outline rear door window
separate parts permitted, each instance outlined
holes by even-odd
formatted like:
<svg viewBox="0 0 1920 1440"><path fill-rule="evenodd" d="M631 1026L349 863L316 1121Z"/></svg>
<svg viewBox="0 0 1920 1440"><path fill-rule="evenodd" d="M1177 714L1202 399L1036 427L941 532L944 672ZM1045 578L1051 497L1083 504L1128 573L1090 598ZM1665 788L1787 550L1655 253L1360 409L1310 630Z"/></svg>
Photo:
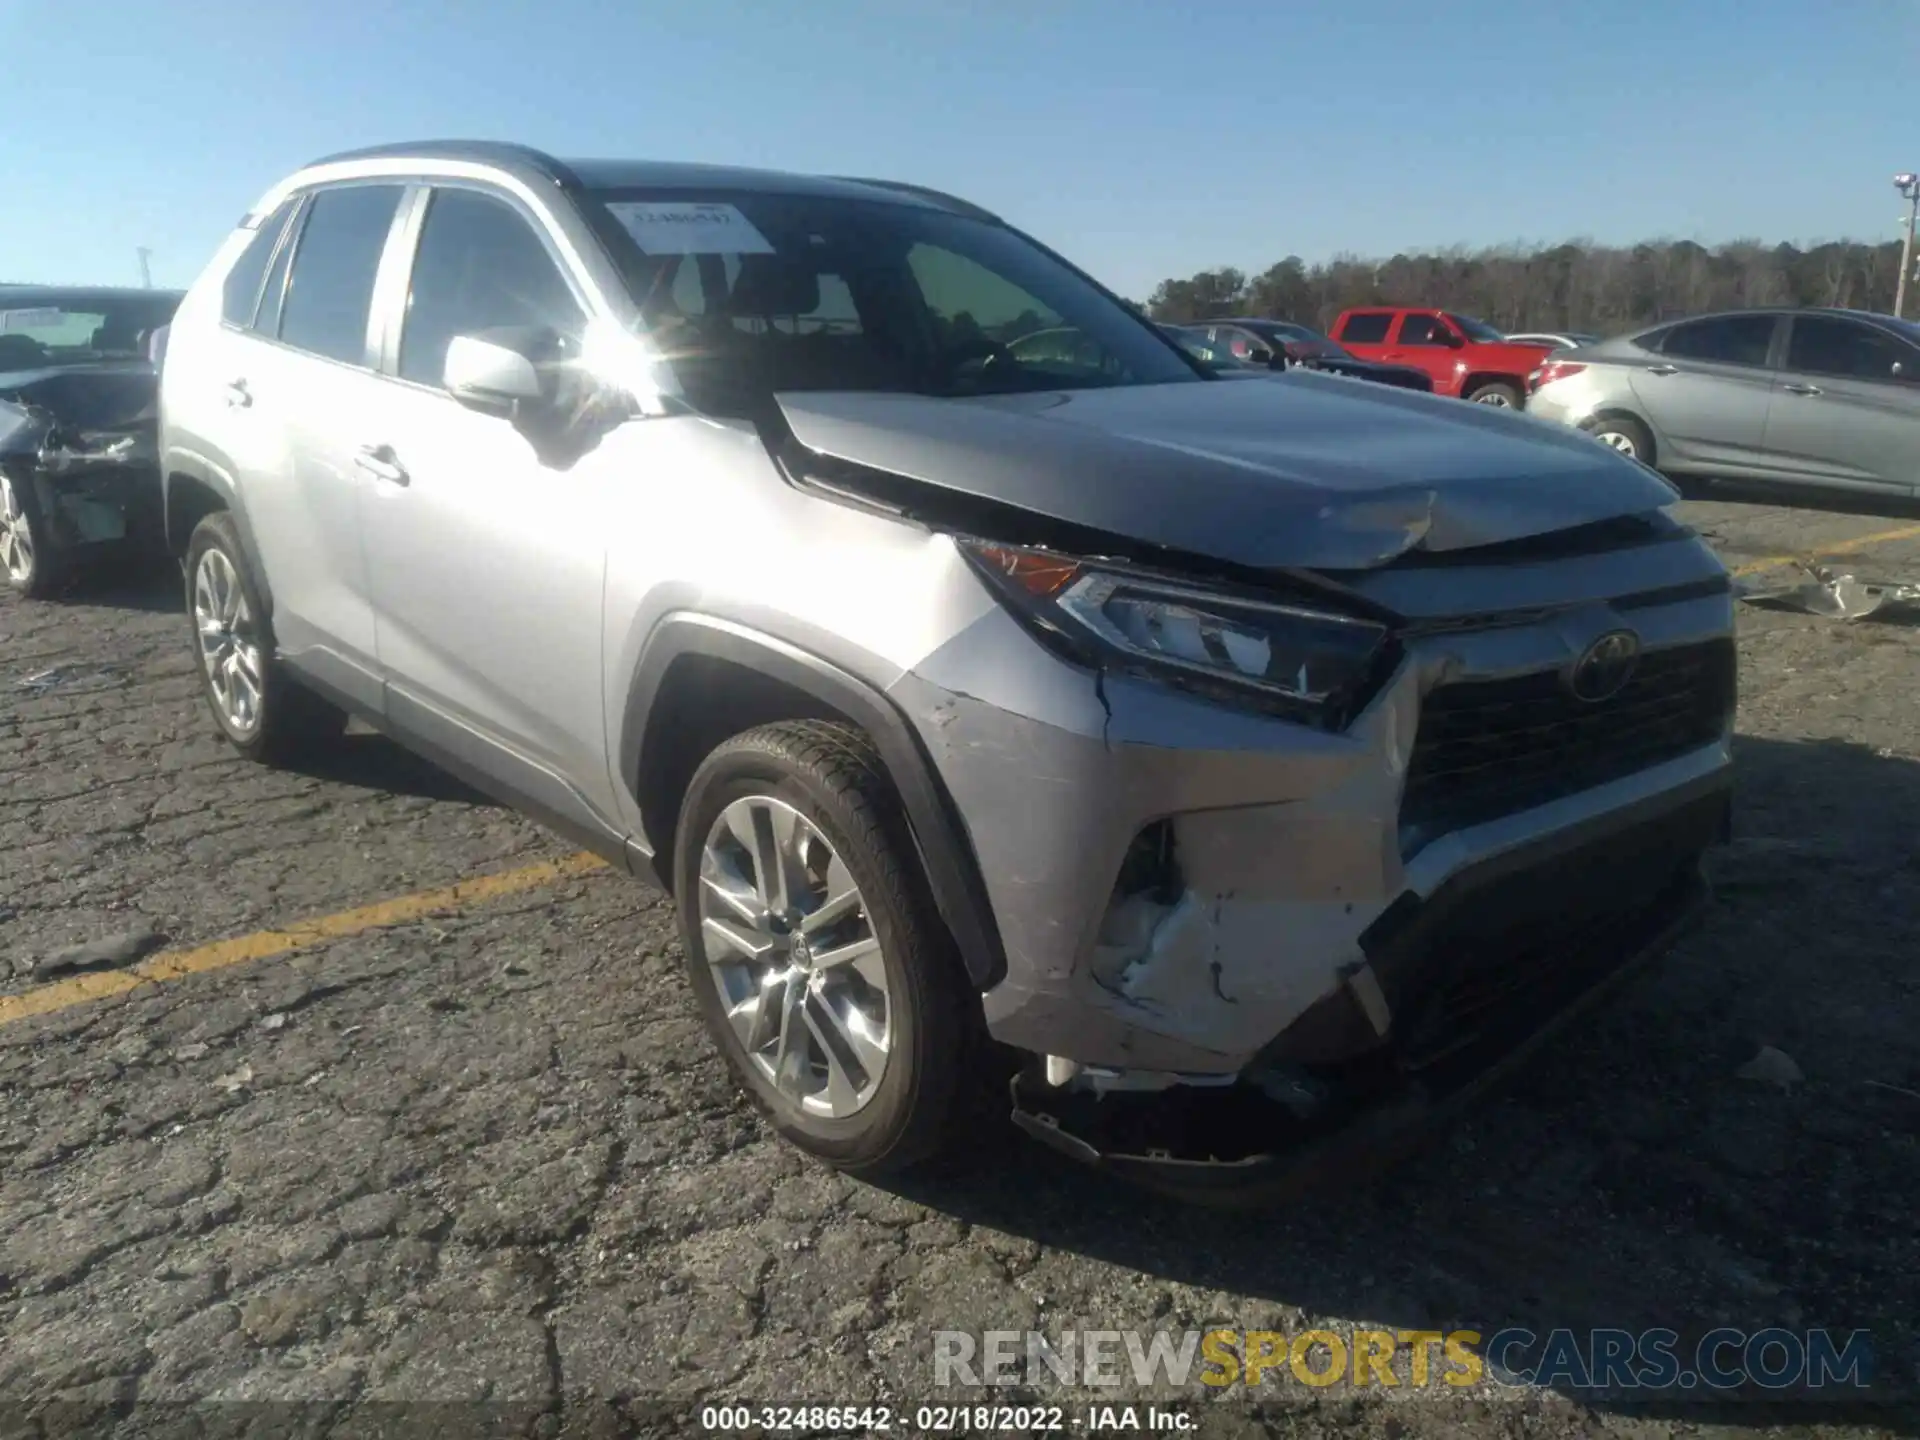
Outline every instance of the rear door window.
<svg viewBox="0 0 1920 1440"><path fill-rule="evenodd" d="M1384 343L1388 334L1392 319L1391 312L1368 312L1349 316L1339 339L1346 343L1371 344Z"/></svg>
<svg viewBox="0 0 1920 1440"><path fill-rule="evenodd" d="M367 364L369 317L376 275L403 189L396 184L342 186L315 193L295 251L280 322L279 338L287 344L322 357L356 365Z"/></svg>
<svg viewBox="0 0 1920 1440"><path fill-rule="evenodd" d="M1668 356L1736 366L1766 367L1777 320L1770 314L1743 314L1715 317L1683 323L1668 331L1660 352Z"/></svg>

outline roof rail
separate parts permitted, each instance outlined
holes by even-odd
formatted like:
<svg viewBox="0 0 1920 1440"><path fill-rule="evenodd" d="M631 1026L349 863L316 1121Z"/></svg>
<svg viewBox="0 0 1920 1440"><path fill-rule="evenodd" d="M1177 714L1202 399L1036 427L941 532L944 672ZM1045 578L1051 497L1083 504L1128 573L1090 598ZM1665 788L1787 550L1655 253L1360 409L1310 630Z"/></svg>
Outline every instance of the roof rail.
<svg viewBox="0 0 1920 1440"><path fill-rule="evenodd" d="M836 178L851 183L874 187L912 195L974 218L996 223L1003 223L997 215L973 203L939 190L907 182L859 177L841 176Z"/></svg>
<svg viewBox="0 0 1920 1440"><path fill-rule="evenodd" d="M569 167L545 152L526 145L502 141L453 139L384 144L331 154L309 163L308 167L361 160L418 158L425 160L460 160L533 169L564 188L580 188L578 180Z"/></svg>

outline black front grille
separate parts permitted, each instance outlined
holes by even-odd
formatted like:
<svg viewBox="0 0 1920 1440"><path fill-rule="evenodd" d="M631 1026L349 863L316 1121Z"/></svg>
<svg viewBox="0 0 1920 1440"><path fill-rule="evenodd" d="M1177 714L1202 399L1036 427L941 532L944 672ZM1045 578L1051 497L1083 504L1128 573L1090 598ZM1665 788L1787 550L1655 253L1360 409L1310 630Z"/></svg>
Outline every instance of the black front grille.
<svg viewBox="0 0 1920 1440"><path fill-rule="evenodd" d="M1731 640L1648 652L1623 690L1604 702L1586 703L1571 695L1555 671L1489 682L1466 682L1438 687L1425 699L1405 787L1400 824L1410 850L1448 831L1493 819L1618 779L1712 742L1720 736L1735 696L1735 656Z"/></svg>

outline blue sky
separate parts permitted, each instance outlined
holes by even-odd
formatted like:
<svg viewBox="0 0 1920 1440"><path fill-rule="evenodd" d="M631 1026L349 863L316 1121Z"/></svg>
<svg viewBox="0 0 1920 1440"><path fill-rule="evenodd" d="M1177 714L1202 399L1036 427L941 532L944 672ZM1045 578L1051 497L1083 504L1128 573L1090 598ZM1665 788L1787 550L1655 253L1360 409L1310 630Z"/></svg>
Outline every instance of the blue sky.
<svg viewBox="0 0 1920 1440"><path fill-rule="evenodd" d="M1357 0L626 0L177 0L176 4L1 0L0 280L137 283L136 246L151 246L156 284L187 284L240 213L276 178L321 153L384 140L453 136L517 138L561 154L686 159L919 180L989 205L1138 299L1160 278L1226 263L1255 271L1278 259L1504 241L1894 237L1901 204L1889 176L1920 165L1920 127L1907 120L1900 62L1920 51L1920 5L1892 0L1620 0L1599 6L1544 0L1476 6Z"/></svg>

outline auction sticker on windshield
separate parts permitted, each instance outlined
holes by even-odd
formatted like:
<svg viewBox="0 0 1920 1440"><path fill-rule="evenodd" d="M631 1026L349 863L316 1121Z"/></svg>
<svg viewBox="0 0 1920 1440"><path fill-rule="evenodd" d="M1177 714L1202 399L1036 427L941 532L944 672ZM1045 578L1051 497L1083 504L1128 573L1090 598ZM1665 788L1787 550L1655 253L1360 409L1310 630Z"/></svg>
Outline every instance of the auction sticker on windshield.
<svg viewBox="0 0 1920 1440"><path fill-rule="evenodd" d="M613 202L607 207L644 253L652 255L693 254L772 254L775 250L754 225L731 204L691 202Z"/></svg>

